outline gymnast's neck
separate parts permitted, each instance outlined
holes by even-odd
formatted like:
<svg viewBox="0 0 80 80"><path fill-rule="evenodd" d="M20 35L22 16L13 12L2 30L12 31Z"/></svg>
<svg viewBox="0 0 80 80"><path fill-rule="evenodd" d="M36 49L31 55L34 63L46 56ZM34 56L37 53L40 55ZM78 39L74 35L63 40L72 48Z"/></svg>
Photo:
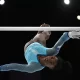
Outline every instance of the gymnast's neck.
<svg viewBox="0 0 80 80"><path fill-rule="evenodd" d="M36 35L33 39L32 38L33 42L37 42L41 44L46 47L46 39L45 39L43 34L36 34Z"/></svg>

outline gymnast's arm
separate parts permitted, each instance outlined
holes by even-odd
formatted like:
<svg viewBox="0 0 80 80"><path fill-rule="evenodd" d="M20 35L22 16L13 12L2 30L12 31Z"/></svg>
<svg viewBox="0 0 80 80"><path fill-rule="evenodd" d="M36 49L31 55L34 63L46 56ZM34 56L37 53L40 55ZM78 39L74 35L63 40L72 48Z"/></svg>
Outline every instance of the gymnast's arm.
<svg viewBox="0 0 80 80"><path fill-rule="evenodd" d="M11 71L11 70L23 72L34 73L34 72L42 70L43 68L39 63L33 62L29 64L30 65L24 64L13 63L2 65L0 67L0 71Z"/></svg>
<svg viewBox="0 0 80 80"><path fill-rule="evenodd" d="M69 35L68 37L68 32L64 32L63 34L56 43L52 48L48 48L47 51L47 55L57 55L59 52L64 43L70 39Z"/></svg>

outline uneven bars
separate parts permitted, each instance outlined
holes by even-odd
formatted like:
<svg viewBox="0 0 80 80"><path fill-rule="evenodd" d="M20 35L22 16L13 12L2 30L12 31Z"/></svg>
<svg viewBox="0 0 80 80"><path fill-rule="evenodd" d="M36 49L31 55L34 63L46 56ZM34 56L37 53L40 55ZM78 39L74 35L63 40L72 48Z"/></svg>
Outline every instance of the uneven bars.
<svg viewBox="0 0 80 80"><path fill-rule="evenodd" d="M0 31L45 31L43 30L48 31L80 31L80 27L0 27Z"/></svg>

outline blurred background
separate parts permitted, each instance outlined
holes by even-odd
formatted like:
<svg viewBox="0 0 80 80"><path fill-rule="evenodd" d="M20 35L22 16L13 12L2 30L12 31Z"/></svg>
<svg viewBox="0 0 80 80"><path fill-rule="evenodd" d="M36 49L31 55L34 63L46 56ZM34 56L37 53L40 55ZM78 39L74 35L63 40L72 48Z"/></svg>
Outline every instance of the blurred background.
<svg viewBox="0 0 80 80"><path fill-rule="evenodd" d="M80 26L80 0L43 0L45 1L41 0L0 0L0 26L20 26L18 27L23 26L38 26L43 23L47 23L51 25L52 26L62 26L60 27L64 26L62 27L67 26L72 26L72 27L76 26Z"/></svg>

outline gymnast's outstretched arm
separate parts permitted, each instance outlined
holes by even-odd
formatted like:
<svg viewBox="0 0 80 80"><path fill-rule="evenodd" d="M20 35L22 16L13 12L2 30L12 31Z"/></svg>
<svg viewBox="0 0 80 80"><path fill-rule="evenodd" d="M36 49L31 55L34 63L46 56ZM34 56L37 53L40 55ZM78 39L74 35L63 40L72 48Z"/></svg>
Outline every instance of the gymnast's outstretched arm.
<svg viewBox="0 0 80 80"><path fill-rule="evenodd" d="M52 48L48 48L47 51L47 55L57 55L59 52L64 43L70 39L69 35L68 37L68 32L64 32L62 36L60 38Z"/></svg>
<svg viewBox="0 0 80 80"><path fill-rule="evenodd" d="M39 63L33 62L29 64L30 65L24 64L13 63L2 65L0 67L0 71L11 71L11 70L23 72L34 73L34 72L42 70L43 68Z"/></svg>

